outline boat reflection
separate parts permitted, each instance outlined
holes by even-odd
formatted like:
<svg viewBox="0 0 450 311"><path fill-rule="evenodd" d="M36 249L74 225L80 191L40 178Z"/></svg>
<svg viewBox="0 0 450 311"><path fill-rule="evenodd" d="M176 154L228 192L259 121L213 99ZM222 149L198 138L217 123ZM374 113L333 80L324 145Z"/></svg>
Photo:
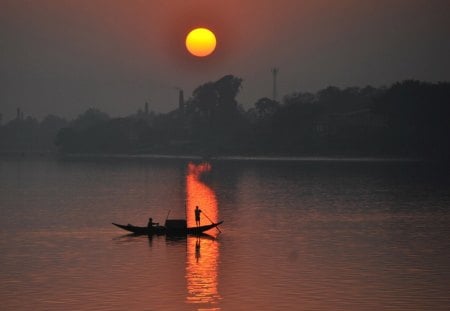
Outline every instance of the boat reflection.
<svg viewBox="0 0 450 311"><path fill-rule="evenodd" d="M186 303L199 304L203 310L218 310L217 304L220 299L218 288L219 243L214 238L196 237L187 237L186 277L188 294L186 299ZM211 188L201 181L202 175L210 172L212 168L209 163L195 164L189 162L187 170L186 181L187 205L187 218L188 226L195 226L195 216L194 211L196 206L199 206L202 211L201 224L207 224L208 221L217 222L218 216L218 205L216 196L212 188ZM216 234L212 230L208 234Z"/></svg>

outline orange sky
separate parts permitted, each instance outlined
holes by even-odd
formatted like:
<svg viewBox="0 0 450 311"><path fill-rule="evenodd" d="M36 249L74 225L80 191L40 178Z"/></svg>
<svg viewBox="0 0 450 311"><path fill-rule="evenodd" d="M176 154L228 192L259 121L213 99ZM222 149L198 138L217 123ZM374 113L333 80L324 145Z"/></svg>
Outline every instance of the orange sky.
<svg viewBox="0 0 450 311"><path fill-rule="evenodd" d="M431 81L450 80L450 66L447 60L450 50L450 25L447 14L450 8L450 2L443 0L390 0L368 1L346 0L262 0L256 1L166 0L0 0L0 111L6 120L13 118L17 107L21 107L25 113L41 117L49 113L73 117L94 105L114 116L133 113L150 100L150 109L166 112L177 107L177 95L175 87L183 88L187 97L201 83L218 79L225 74L234 74L244 79L244 88L238 100L248 108L259 98L271 94L270 67L280 66L279 81L280 95L296 91L315 91L331 84L343 87L355 85L364 86L368 84L378 86L409 78ZM209 58L200 60L188 55L184 46L185 33L194 26L207 26L216 32L218 41L217 51Z"/></svg>

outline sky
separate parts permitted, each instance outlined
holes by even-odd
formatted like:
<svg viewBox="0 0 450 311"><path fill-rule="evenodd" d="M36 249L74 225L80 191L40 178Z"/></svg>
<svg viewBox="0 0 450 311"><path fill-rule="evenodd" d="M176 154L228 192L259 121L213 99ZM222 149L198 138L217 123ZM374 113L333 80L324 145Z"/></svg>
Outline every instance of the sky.
<svg viewBox="0 0 450 311"><path fill-rule="evenodd" d="M271 68L278 67L278 93L280 97L295 92L313 92L331 85L342 87L371 85L376 87L389 85L397 81L415 79L433 82L450 80L450 0L224 0L0 0L0 110L4 122L15 117L17 108L21 108L26 116L31 115L40 119L50 113L72 119L90 107L98 108L114 117L132 114L149 102L150 109L159 112L168 112L178 107L178 88L183 89L187 98L198 85L232 74L243 79L243 88L237 100L246 108L251 107L259 98L272 96ZM217 49L211 56L200 59L188 54L184 45L185 35L196 26L208 27L217 35Z"/></svg>

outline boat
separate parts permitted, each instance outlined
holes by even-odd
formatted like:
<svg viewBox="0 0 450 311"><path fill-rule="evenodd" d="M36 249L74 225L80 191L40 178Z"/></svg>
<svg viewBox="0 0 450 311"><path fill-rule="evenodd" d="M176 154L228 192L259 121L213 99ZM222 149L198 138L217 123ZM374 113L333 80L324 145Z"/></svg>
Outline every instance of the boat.
<svg viewBox="0 0 450 311"><path fill-rule="evenodd" d="M166 228L163 226L154 226L150 228L146 226L145 227L130 225L132 224L123 225L115 223L111 223L114 225L122 229L133 233L137 235L151 235L155 234L157 235L161 235L165 234Z"/></svg>
<svg viewBox="0 0 450 311"><path fill-rule="evenodd" d="M163 234L175 236L188 235L199 235L211 229L218 227L223 221L197 227L187 227L186 220L182 219L167 219L164 226L157 226L147 227L135 226L130 224L124 225L113 223L112 224L122 229L133 233L137 235L163 235Z"/></svg>
<svg viewBox="0 0 450 311"><path fill-rule="evenodd" d="M196 235L204 233L204 232L217 227L224 222L222 221L221 221L217 223L213 223L209 225L205 225L203 226L186 228L186 232L187 234Z"/></svg>

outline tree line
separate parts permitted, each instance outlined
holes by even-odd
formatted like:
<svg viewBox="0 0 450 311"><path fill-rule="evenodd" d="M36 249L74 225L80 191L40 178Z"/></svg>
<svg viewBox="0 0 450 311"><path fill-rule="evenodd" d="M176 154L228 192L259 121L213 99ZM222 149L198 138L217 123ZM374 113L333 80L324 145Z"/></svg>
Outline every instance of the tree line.
<svg viewBox="0 0 450 311"><path fill-rule="evenodd" d="M70 122L59 122L61 128L56 132L53 141L62 153L121 153L192 154L205 156L226 155L365 156L399 156L448 159L450 154L450 145L447 140L450 135L450 83L430 83L412 80L398 82L388 87L376 88L369 86L363 88L353 87L343 89L331 86L314 93L296 92L285 96L280 102L266 97L258 100L247 110L235 100L242 87L242 79L232 75L227 75L216 81L206 83L196 88L189 99L172 112L160 114L142 112L122 118L110 118L107 114L92 108L83 113ZM0 128L3 142L13 126L8 124Z"/></svg>
<svg viewBox="0 0 450 311"><path fill-rule="evenodd" d="M17 109L17 117L4 125L0 124L0 153L11 153L15 154L20 153L30 153L53 152L57 151L57 148L54 142L56 135L61 128L68 126L69 122L65 119L55 115L47 115L41 122L31 116L25 117L23 112L19 109Z"/></svg>

